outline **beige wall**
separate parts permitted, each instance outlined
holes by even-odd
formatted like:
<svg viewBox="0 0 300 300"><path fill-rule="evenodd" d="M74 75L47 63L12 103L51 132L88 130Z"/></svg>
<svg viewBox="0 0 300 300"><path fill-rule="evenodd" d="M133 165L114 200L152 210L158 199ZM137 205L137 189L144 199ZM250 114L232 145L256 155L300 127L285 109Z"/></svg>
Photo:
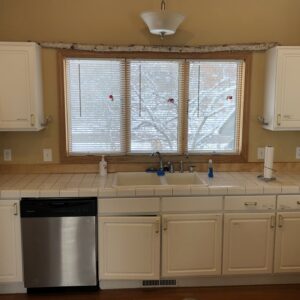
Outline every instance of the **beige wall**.
<svg viewBox="0 0 300 300"><path fill-rule="evenodd" d="M53 41L108 44L119 45L135 44L192 45L235 43L266 42L279 42L284 45L300 45L300 0L167 0L167 8L182 12L187 17L177 34L162 41L158 37L150 36L139 16L140 11L159 8L159 0L5 0L0 0L0 40L15 41ZM54 162L59 162L58 143L58 106L56 66L56 50L43 49L43 71L45 110L45 115L52 114L54 121L47 129L37 133L18 133L0 132L0 154L4 148L11 148L13 152L13 163L42 163L42 148L53 148ZM300 132L271 132L261 129L255 118L262 113L265 53L255 53L253 59L251 91L249 161L256 161L256 148L270 144L275 146L275 160L284 162L295 161L295 147L300 145ZM1 154L0 162L4 163Z"/></svg>

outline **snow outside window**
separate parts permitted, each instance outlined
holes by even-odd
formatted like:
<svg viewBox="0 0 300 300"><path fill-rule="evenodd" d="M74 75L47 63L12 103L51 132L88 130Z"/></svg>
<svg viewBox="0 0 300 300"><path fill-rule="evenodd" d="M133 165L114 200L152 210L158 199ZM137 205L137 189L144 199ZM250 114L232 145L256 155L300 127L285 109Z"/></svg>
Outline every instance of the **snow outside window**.
<svg viewBox="0 0 300 300"><path fill-rule="evenodd" d="M189 153L194 154L239 154L241 149L241 141L244 83L244 61L227 59L215 60L156 59L65 58L65 104L67 143L67 151L69 155L104 154L118 155L135 154L147 154L157 151L164 153L177 154Z"/></svg>
<svg viewBox="0 0 300 300"><path fill-rule="evenodd" d="M201 60L195 61L191 60L189 63L189 76L188 131L188 153L212 153L235 154L239 153L240 149L240 127L242 115L241 112L241 104L243 96L244 61L209 61Z"/></svg>
<svg viewBox="0 0 300 300"><path fill-rule="evenodd" d="M90 59L67 59L65 63L66 95L66 111L67 127L68 153L72 155L105 153L110 154L119 154L124 153L123 116L125 102L124 91L124 60Z"/></svg>
<svg viewBox="0 0 300 300"><path fill-rule="evenodd" d="M130 71L130 142L129 153L149 153L159 151L163 153L179 153L180 113L182 100L181 95L182 61L140 60L128 60Z"/></svg>

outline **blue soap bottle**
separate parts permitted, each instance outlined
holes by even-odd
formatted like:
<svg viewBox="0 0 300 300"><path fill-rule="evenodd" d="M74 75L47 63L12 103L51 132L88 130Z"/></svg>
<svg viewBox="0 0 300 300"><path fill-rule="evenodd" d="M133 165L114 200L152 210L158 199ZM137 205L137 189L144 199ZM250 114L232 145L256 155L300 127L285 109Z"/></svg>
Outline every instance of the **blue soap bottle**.
<svg viewBox="0 0 300 300"><path fill-rule="evenodd" d="M209 159L208 164L208 176L209 178L213 178L214 177L213 168L213 164L212 159Z"/></svg>

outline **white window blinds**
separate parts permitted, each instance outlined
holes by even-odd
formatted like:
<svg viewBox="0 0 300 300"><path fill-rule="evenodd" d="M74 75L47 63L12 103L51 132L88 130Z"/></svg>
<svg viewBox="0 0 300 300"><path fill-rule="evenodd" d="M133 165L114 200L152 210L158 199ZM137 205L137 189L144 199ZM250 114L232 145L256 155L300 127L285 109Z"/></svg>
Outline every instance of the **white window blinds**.
<svg viewBox="0 0 300 300"><path fill-rule="evenodd" d="M129 149L129 153L149 153L157 151L164 153L179 153L180 116L180 112L182 100L181 86L183 61L155 60L128 60L128 66L130 74L130 130L128 138L130 142Z"/></svg>
<svg viewBox="0 0 300 300"><path fill-rule="evenodd" d="M225 61L189 60L189 73L188 134L188 152L193 153L211 153L236 154L240 152L241 134L242 103L244 86L244 62L240 60L234 61Z"/></svg>
<svg viewBox="0 0 300 300"><path fill-rule="evenodd" d="M87 154L117 154L124 153L124 140L123 127L125 106L124 89L124 72L125 60L121 59L70 59L65 60L66 113L67 125L68 152L72 155Z"/></svg>
<svg viewBox="0 0 300 300"><path fill-rule="evenodd" d="M65 70L65 110L66 116L67 150L69 155L104 154L118 155L133 154L147 154L159 151L163 153L180 154L187 152L193 154L239 154L241 149L241 141L244 89L245 64L244 60L231 60L227 59L219 60L149 59L129 58L114 59L106 58L66 58L64 62Z"/></svg>

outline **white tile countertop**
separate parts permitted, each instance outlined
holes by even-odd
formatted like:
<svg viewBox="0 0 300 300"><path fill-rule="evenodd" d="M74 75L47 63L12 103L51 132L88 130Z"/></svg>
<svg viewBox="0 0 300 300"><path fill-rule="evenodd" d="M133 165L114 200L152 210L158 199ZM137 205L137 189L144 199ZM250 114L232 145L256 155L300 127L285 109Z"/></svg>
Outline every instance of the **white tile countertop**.
<svg viewBox="0 0 300 300"><path fill-rule="evenodd" d="M207 173L198 173L199 176L207 185L163 185L141 186L125 186L113 187L113 182L115 174L110 174L106 177L101 177L97 174L0 174L0 195L1 199L17 199L23 197L72 197L83 196L116 197L164 196L225 195L262 194L295 194L300 193L300 174L294 173L288 173L276 174L276 181L264 182L256 177L260 174L256 172L216 172L214 179L208 179Z"/></svg>

